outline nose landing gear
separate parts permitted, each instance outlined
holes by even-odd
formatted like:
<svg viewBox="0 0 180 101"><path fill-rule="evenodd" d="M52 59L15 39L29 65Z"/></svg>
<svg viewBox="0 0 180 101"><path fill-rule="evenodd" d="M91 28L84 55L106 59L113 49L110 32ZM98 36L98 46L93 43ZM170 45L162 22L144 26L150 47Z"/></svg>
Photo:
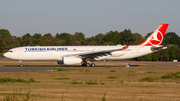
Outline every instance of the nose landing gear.
<svg viewBox="0 0 180 101"><path fill-rule="evenodd" d="M24 66L23 65L21 60L18 62L20 63L20 67Z"/></svg>

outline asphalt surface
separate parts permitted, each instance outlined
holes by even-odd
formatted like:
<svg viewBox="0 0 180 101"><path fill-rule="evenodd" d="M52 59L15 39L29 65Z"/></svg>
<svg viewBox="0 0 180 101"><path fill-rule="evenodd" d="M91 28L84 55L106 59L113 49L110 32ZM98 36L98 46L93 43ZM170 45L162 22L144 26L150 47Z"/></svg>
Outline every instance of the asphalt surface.
<svg viewBox="0 0 180 101"><path fill-rule="evenodd" d="M0 66L0 71L50 71L56 69L57 69L57 67L27 67L25 66L22 67L18 66L20 67L14 66L2 66L1 68ZM58 67L58 69L59 68L61 67Z"/></svg>
<svg viewBox="0 0 180 101"><path fill-rule="evenodd" d="M63 68L65 68L69 70L73 70L75 68L85 68L81 66L22 66L24 67L16 66L1 66L0 69L1 73L3 71L52 71L56 69ZM131 65L130 67L140 66L144 64L146 64L154 66L180 66L180 62L145 62L129 61L131 62L126 61L126 63L130 63ZM92 68L105 67L126 67L124 66L97 66L95 67ZM140 64L140 65L133 65L134 64ZM93 67L88 67L91 68Z"/></svg>
<svg viewBox="0 0 180 101"><path fill-rule="evenodd" d="M62 68L66 68L68 70L74 70L74 68L85 68L81 66L35 66L37 67L29 66L21 66L23 67L17 66L1 66L0 68L0 72L5 71L51 71L56 70ZM106 67L110 67L108 66L97 66L93 67L88 67L91 68ZM113 67L126 67L124 66L110 66Z"/></svg>
<svg viewBox="0 0 180 101"><path fill-rule="evenodd" d="M180 66L180 62L154 62L142 61L144 62L138 61L132 61L130 63L134 64L132 63L143 64L153 65L166 66Z"/></svg>

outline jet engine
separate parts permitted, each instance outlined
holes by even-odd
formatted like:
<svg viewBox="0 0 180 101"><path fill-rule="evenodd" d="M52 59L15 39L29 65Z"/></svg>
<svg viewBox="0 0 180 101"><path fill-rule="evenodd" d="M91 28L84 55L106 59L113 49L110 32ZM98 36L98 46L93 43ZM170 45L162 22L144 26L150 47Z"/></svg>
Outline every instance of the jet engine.
<svg viewBox="0 0 180 101"><path fill-rule="evenodd" d="M57 61L57 64L63 64L63 61Z"/></svg>
<svg viewBox="0 0 180 101"><path fill-rule="evenodd" d="M67 57L63 57L63 63L67 65L76 64L83 62L82 61L82 59L74 56L69 56Z"/></svg>

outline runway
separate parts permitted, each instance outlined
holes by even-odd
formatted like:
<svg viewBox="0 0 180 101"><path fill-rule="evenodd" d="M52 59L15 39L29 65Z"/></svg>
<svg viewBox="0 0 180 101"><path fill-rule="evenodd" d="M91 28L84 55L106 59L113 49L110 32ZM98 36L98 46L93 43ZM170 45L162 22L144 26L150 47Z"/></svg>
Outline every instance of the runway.
<svg viewBox="0 0 180 101"><path fill-rule="evenodd" d="M50 71L55 70L61 68L66 68L68 70L74 70L74 68L92 68L107 67L118 67L122 68L126 66L124 65L125 66L120 65L122 66L101 66L89 67L85 67L74 65L75 66L71 65L73 66L22 66L24 67L16 66L0 66L0 70L1 72L6 71ZM134 67L141 66L141 64L144 65L142 64L147 64L151 66L176 66L174 67L180 66L180 62L146 62L142 61L144 62L138 61L126 61L126 63L130 63L131 64L130 69L132 66L132 68ZM134 65L134 64L138 64L139 65Z"/></svg>
<svg viewBox="0 0 180 101"><path fill-rule="evenodd" d="M131 63L134 64L132 63L140 64L144 64L153 65L166 66L180 66L180 62L159 62L145 61L132 61L128 62Z"/></svg>
<svg viewBox="0 0 180 101"><path fill-rule="evenodd" d="M89 67L75 66L35 66L37 67L29 66L22 66L24 67L16 66L4 66L0 67L0 69L1 73L3 71L51 71L56 70L60 68L66 68L68 70L74 70L74 68L91 68L106 67L110 67L108 66L101 66ZM126 67L124 66L110 66L113 67Z"/></svg>
<svg viewBox="0 0 180 101"><path fill-rule="evenodd" d="M0 66L0 71L50 71L58 68L62 68L60 67L25 67L27 66L22 67L18 66L20 67L14 66L2 66L1 68Z"/></svg>

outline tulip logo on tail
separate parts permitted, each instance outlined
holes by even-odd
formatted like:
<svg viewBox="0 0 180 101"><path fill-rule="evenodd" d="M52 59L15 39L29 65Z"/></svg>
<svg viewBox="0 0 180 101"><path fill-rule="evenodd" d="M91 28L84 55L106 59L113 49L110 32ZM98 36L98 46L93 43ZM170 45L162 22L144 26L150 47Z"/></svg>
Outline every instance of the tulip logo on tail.
<svg viewBox="0 0 180 101"><path fill-rule="evenodd" d="M161 24L147 39L142 43L138 45L145 46L157 46L161 45L162 41L163 41L163 37L164 37L166 31L169 24Z"/></svg>
<svg viewBox="0 0 180 101"><path fill-rule="evenodd" d="M149 42L152 46L156 45L160 45L163 39L163 36L161 32L159 31L155 31L151 38L150 38Z"/></svg>

